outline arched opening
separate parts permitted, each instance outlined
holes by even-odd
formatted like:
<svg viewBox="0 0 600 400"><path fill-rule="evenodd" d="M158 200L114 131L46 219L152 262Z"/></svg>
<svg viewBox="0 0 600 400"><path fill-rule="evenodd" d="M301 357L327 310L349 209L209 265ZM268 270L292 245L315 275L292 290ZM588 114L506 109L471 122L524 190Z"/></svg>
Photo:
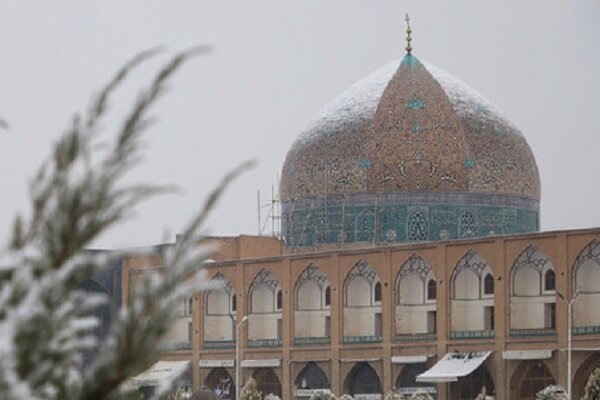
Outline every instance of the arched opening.
<svg viewBox="0 0 600 400"><path fill-rule="evenodd" d="M484 294L487 295L493 295L494 293L494 280L493 276L489 273L485 276L484 281Z"/></svg>
<svg viewBox="0 0 600 400"><path fill-rule="evenodd" d="M355 400L368 399L372 399L377 395L381 396L382 392L380 380L375 370L366 362L361 362L356 364L355 364L346 377L344 385L344 392L353 396Z"/></svg>
<svg viewBox="0 0 600 400"><path fill-rule="evenodd" d="M517 400L535 400L538 392L550 385L555 384L555 381L550 372L544 364L540 362L530 362L525 365L523 374L518 382L517 389Z"/></svg>
<svg viewBox="0 0 600 400"><path fill-rule="evenodd" d="M576 258L573 269L574 282L573 283L573 293L578 293L578 297L573 306L574 310L574 316L575 334L596 333L600 333L600 314L597 310L597 305L600 304L600 240L594 240L585 247Z"/></svg>
<svg viewBox="0 0 600 400"><path fill-rule="evenodd" d="M574 374L573 382L572 386L573 394L572 399L579 399L583 398L584 393L584 389L588 381L590 376L596 369L596 368L600 368L600 353L596 352L588 357L577 369Z"/></svg>
<svg viewBox="0 0 600 400"><path fill-rule="evenodd" d="M295 344L319 344L323 342L322 340L314 340L310 338L322 338L329 337L330 331L330 308L328 303L330 295L329 284L324 274L314 265L309 265L303 272L298 279L295 286L294 336L294 340Z"/></svg>
<svg viewBox="0 0 600 400"><path fill-rule="evenodd" d="M374 301L377 303L382 301L382 293L381 284L382 283L378 282L375 284L374 293Z"/></svg>
<svg viewBox="0 0 600 400"><path fill-rule="evenodd" d="M451 322L451 338L458 339L466 337L473 337L474 330L481 337L494 337L494 313L493 274L491 268L483 257L473 251L469 251L457 264L452 273ZM486 288L486 283L491 286Z"/></svg>
<svg viewBox="0 0 600 400"><path fill-rule="evenodd" d="M210 280L217 287L206 292L204 299L204 316L203 333L204 347L209 348L232 347L235 339L234 325L235 321L235 292L231 283L223 274L218 273Z"/></svg>
<svg viewBox="0 0 600 400"><path fill-rule="evenodd" d="M534 245L530 245L523 251L515 261L511 269L510 280L510 335L516 337L525 336L554 335L556 324L555 312L556 308L555 275L554 268L548 257Z"/></svg>
<svg viewBox="0 0 600 400"><path fill-rule="evenodd" d="M273 274L263 268L256 276L249 290L248 303L249 301L248 328L248 347L280 346L282 335L282 313L281 309L282 295L280 295L281 289L279 282Z"/></svg>
<svg viewBox="0 0 600 400"><path fill-rule="evenodd" d="M267 396L269 394L273 394L281 398L282 392L281 384L278 377L274 371L270 368L258 368L253 372L252 377L256 381L258 390L262 392L263 396Z"/></svg>
<svg viewBox="0 0 600 400"><path fill-rule="evenodd" d="M495 396L495 388L494 383L488 370L484 365L480 365L477 369L467 376L461 378L456 382L452 382L450 390L452 399L461 400L471 400L476 398L481 391L485 386L487 395L491 396Z"/></svg>
<svg viewBox="0 0 600 400"><path fill-rule="evenodd" d="M435 397L436 389L433 383L417 382L417 376L427 371L426 363L416 363L414 364L406 364L396 379L395 387L405 396L410 396L419 390L426 390Z"/></svg>
<svg viewBox="0 0 600 400"><path fill-rule="evenodd" d="M310 398L315 390L327 390L331 388L330 382L323 370L314 362L309 362L300 372L295 382L296 392L296 398Z"/></svg>
<svg viewBox="0 0 600 400"><path fill-rule="evenodd" d="M381 302L375 302L375 289L380 280L377 274L371 266L365 260L360 260L350 271L347 276L344 283L344 343L377 342L381 341L382 317Z"/></svg>
<svg viewBox="0 0 600 400"><path fill-rule="evenodd" d="M234 381L231 376L225 368L215 368L210 371L204 382L204 385L214 392L218 397L224 400L231 400L235 399L235 385Z"/></svg>
<svg viewBox="0 0 600 400"><path fill-rule="evenodd" d="M433 339L436 331L436 299L437 295L435 277L431 268L422 258L413 254L402 266L396 278L396 310L395 314L396 326L396 339L401 340L409 335L413 341L416 333L422 335L423 339Z"/></svg>
<svg viewBox="0 0 600 400"><path fill-rule="evenodd" d="M547 270L545 274L544 285L544 290L547 291L554 291L556 286L555 285L556 278L555 277L555 273L553 270L549 269L550 270Z"/></svg>
<svg viewBox="0 0 600 400"><path fill-rule="evenodd" d="M434 279L430 279L428 283L427 292L428 293L427 298L429 300L436 300L437 296L437 287L436 282Z"/></svg>

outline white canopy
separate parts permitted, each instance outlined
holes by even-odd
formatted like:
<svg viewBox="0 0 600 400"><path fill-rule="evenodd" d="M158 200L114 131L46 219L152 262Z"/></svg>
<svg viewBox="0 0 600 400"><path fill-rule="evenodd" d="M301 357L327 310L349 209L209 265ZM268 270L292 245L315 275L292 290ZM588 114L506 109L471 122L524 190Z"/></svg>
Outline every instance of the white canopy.
<svg viewBox="0 0 600 400"><path fill-rule="evenodd" d="M175 378L177 376L183 374L189 365L190 361L159 361L152 366L152 367L132 378L133 382L139 387L144 386L158 386L163 381Z"/></svg>
<svg viewBox="0 0 600 400"><path fill-rule="evenodd" d="M415 356L392 356L391 360L393 364L404 364L423 363L427 361L428 357L427 355L417 355Z"/></svg>
<svg viewBox="0 0 600 400"><path fill-rule="evenodd" d="M508 350L502 352L503 359L508 360L533 360L550 359L552 356L552 350Z"/></svg>
<svg viewBox="0 0 600 400"><path fill-rule="evenodd" d="M452 382L456 381L461 377L467 376L480 366L487 358L491 354L490 350L485 352L451 353L447 354L430 369L417 377L417 382Z"/></svg>
<svg viewBox="0 0 600 400"><path fill-rule="evenodd" d="M281 366L281 360L279 359L259 359L255 360L243 360L241 363L241 367L244 368L255 368L268 367L272 367L276 368Z"/></svg>
<svg viewBox="0 0 600 400"><path fill-rule="evenodd" d="M216 359L218 360L212 359L203 359L199 360L199 367L204 368L216 368L223 367L225 368L230 367L234 367L235 363L233 359L220 359L222 360Z"/></svg>

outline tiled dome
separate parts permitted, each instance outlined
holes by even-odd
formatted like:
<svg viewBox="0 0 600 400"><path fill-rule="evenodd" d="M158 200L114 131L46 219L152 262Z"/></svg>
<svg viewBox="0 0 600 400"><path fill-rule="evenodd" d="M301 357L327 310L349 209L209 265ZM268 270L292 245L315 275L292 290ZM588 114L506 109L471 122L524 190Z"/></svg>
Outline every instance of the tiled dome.
<svg viewBox="0 0 600 400"><path fill-rule="evenodd" d="M532 231L537 231L540 193L539 175L533 154L522 134L479 94L445 72L408 54L355 84L323 108L291 147L284 164L280 188L283 207L284 236L290 246L361 241L435 240Z"/></svg>

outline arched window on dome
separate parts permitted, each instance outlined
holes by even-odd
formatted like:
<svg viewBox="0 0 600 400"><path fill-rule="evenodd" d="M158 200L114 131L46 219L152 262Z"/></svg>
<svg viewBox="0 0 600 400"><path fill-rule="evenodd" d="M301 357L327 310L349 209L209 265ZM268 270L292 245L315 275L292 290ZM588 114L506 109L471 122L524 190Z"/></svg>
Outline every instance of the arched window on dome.
<svg viewBox="0 0 600 400"><path fill-rule="evenodd" d="M477 232L477 226L475 214L471 210L466 210L461 214L459 224L459 234L460 238L467 238L476 236Z"/></svg>
<svg viewBox="0 0 600 400"><path fill-rule="evenodd" d="M427 240L429 235L428 230L428 218L427 214L425 210L421 208L417 208L412 211L409 215L407 225L407 237L409 241L422 241Z"/></svg>
<svg viewBox="0 0 600 400"><path fill-rule="evenodd" d="M544 285L544 290L547 291L551 291L555 290L555 273L553 270L549 269L550 270L547 270L545 274Z"/></svg>
<svg viewBox="0 0 600 400"><path fill-rule="evenodd" d="M431 279L428 283L427 290L427 299L430 300L435 300L437 297L437 287L435 279Z"/></svg>

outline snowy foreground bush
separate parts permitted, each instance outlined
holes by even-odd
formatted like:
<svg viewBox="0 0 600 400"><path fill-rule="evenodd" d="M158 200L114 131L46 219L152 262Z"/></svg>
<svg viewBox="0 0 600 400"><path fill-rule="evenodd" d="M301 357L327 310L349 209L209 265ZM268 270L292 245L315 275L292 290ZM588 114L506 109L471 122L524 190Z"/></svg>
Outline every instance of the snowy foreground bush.
<svg viewBox="0 0 600 400"><path fill-rule="evenodd" d="M551 385L537 393L536 398L538 400L568 400L568 397L563 387L556 385Z"/></svg>
<svg viewBox="0 0 600 400"><path fill-rule="evenodd" d="M12 234L0 254L0 398L9 400L38 399L76 400L139 399L139 394L129 383L129 379L152 365L158 356L159 341L172 325L176 305L204 286L197 271L214 249L197 245L200 231L209 211L227 184L241 169L231 172L210 195L201 211L191 221L179 239L175 250L166 255L164 273L149 276L134 294L129 305L114 322L106 341L100 345L97 360L84 372L81 368L81 352L97 346L88 333L97 325L97 319L85 316L107 299L78 291L76 285L120 256L101 252L87 252L83 250L108 229L129 216L136 204L166 190L155 185L125 183L123 178L140 159L140 138L149 123L149 109L163 93L167 81L191 55L206 52L204 47L175 56L165 65L146 89L142 91L110 141L104 138L103 125L111 96L133 69L157 52L151 51L140 54L124 66L93 100L86 112L75 116L65 132L55 144L49 157L41 166L30 187L30 208L24 217L16 216ZM166 385L157 391L157 398L170 388Z"/></svg>

